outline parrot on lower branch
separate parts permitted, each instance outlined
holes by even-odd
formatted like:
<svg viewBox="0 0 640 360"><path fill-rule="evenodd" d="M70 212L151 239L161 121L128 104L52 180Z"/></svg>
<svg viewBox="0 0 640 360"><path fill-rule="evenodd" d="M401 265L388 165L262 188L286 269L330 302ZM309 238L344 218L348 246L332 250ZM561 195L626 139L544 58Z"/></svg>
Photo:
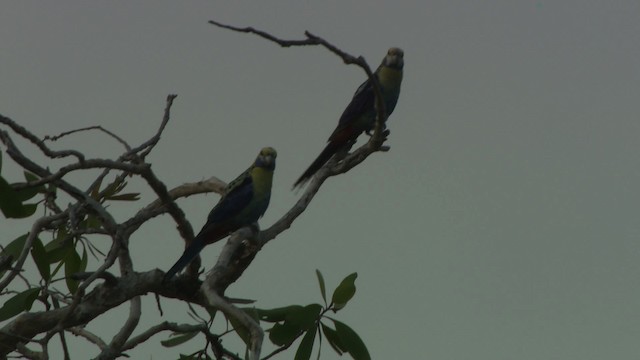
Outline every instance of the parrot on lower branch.
<svg viewBox="0 0 640 360"><path fill-rule="evenodd" d="M190 263L206 245L216 242L226 237L231 233L245 226L249 226L258 220L265 212L269 204L271 192L273 175L277 153L272 147L265 147L260 152L255 161L250 167L234 180L228 184L223 195L217 204L210 212L206 223L191 243L188 244L183 254L165 275L164 282L168 281Z"/></svg>
<svg viewBox="0 0 640 360"><path fill-rule="evenodd" d="M368 78L364 83L359 86L352 99L340 117L338 125L329 138L326 147L294 184L294 188L304 184L334 155L339 151L352 145L361 133L368 132L374 128L376 117L376 99L373 85ZM385 107L387 117L392 113L398 100L403 74L403 50L394 47L389 49L381 64L374 73L379 84Z"/></svg>

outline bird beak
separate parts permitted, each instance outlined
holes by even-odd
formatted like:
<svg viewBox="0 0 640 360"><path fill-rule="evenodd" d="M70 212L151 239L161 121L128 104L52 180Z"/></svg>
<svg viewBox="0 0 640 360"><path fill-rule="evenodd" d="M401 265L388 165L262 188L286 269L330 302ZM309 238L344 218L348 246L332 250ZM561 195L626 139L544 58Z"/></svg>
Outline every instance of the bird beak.
<svg viewBox="0 0 640 360"><path fill-rule="evenodd" d="M265 163L270 164L268 165L272 165L275 161L275 157L272 155L266 155L265 158Z"/></svg>
<svg viewBox="0 0 640 360"><path fill-rule="evenodd" d="M384 62L386 66L393 68L402 69L404 64L403 57L403 51L399 48L390 48L385 58Z"/></svg>

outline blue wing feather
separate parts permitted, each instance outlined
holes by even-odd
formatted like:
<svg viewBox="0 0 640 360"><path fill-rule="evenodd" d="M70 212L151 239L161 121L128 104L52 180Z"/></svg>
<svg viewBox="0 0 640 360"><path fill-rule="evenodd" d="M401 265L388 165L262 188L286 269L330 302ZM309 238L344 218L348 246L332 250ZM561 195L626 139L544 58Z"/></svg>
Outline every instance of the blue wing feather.
<svg viewBox="0 0 640 360"><path fill-rule="evenodd" d="M241 211L250 203L253 196L253 182L251 176L244 176L242 182L236 185L227 193L224 196L220 201L210 212L207 220L207 224L214 223L219 223L229 219Z"/></svg>
<svg viewBox="0 0 640 360"><path fill-rule="evenodd" d="M360 116L366 112L374 110L375 94L371 83L368 79L362 83L356 91L352 99L343 112L339 120L338 129L348 125L355 118Z"/></svg>
<svg viewBox="0 0 640 360"><path fill-rule="evenodd" d="M180 258L165 275L164 281L168 281L190 263L208 243L215 242L220 238L226 236L228 231L233 230L235 223L239 220L234 217L245 208L250 203L253 196L253 191L252 180L250 176L244 176L240 183L231 183L232 187L230 190L210 212L206 223L198 234L194 239L187 247Z"/></svg>

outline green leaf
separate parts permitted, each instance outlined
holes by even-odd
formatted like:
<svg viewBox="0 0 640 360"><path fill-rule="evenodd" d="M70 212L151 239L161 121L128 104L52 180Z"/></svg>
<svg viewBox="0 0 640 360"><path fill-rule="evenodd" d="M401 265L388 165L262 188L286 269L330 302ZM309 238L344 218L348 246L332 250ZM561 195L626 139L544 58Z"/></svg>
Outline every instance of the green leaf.
<svg viewBox="0 0 640 360"><path fill-rule="evenodd" d="M37 208L37 204L23 204L22 207L20 215L18 218L26 218L32 215L36 212Z"/></svg>
<svg viewBox="0 0 640 360"><path fill-rule="evenodd" d="M39 238L36 238L34 242L31 250L31 254L34 261L37 267L42 278L45 282L49 281L51 276L49 262L47 257L47 253L44 246Z"/></svg>
<svg viewBox="0 0 640 360"><path fill-rule="evenodd" d="M356 291L355 282L357 277L357 273L352 273L343 279L342 281L335 290L332 297L333 308L334 312L339 310L345 307L347 303L354 295Z"/></svg>
<svg viewBox="0 0 640 360"><path fill-rule="evenodd" d="M78 281L71 278L71 275L80 271L82 271L81 266L82 261L80 257L75 248L73 248L67 255L64 260L65 266L65 279L70 293L75 293L78 287Z"/></svg>
<svg viewBox="0 0 640 360"><path fill-rule="evenodd" d="M19 198L22 202L26 201L32 198L39 193L45 193L45 185L40 185L38 186L25 188L20 190L15 190L18 194ZM39 177L32 173L27 171L23 172L26 182L34 182L40 179ZM19 185L23 185L26 183L16 183L11 186Z"/></svg>
<svg viewBox="0 0 640 360"><path fill-rule="evenodd" d="M306 360L310 359L316 334L317 328L315 325L314 327L310 328L305 335L300 343L295 355L294 360Z"/></svg>
<svg viewBox="0 0 640 360"><path fill-rule="evenodd" d="M10 257L12 263L16 261L19 257L25 245L26 240L29 234L24 234L15 239L4 248L0 255L4 258ZM0 271L0 277L4 275L5 271Z"/></svg>
<svg viewBox="0 0 640 360"><path fill-rule="evenodd" d="M32 215L35 211L36 207L34 204L29 204L32 206L23 206L20 194L11 187L4 178L0 177L0 209L6 218L24 218Z"/></svg>
<svg viewBox="0 0 640 360"><path fill-rule="evenodd" d="M21 253L25 245L26 240L28 236L28 232L27 234L22 235L15 239L5 247L1 254L4 256L13 256L14 259L17 259Z"/></svg>
<svg viewBox="0 0 640 360"><path fill-rule="evenodd" d="M117 194L125 188L127 183L125 181L121 180L113 180L115 181L111 183L104 189L103 194L104 198L109 198Z"/></svg>
<svg viewBox="0 0 640 360"><path fill-rule="evenodd" d="M169 339L161 341L161 345L165 347L174 347L178 345L182 344L188 341L196 336L201 332L198 331L192 331L194 332L182 333L173 333Z"/></svg>
<svg viewBox="0 0 640 360"><path fill-rule="evenodd" d="M326 304L326 291L325 282L323 276L319 270L317 269L316 268L316 273L318 280L319 285L321 293L323 299L325 304Z"/></svg>
<svg viewBox="0 0 640 360"><path fill-rule="evenodd" d="M24 311L30 310L33 303L36 300L40 290L39 288L32 288L15 295L4 303L4 304L0 310L0 321L6 320Z"/></svg>
<svg viewBox="0 0 640 360"><path fill-rule="evenodd" d="M347 351L352 357L355 360L370 360L371 358L369 353L364 343L361 339L355 332L355 331L345 324L336 320L331 319L333 320L336 330L336 332L341 342L344 346Z"/></svg>
<svg viewBox="0 0 640 360"><path fill-rule="evenodd" d="M99 197L100 187L104 178L105 177L100 177L102 178L99 178L97 183L95 183L95 184L91 190L90 197L95 200L98 201L99 201Z"/></svg>
<svg viewBox="0 0 640 360"><path fill-rule="evenodd" d="M140 193L124 193L126 194L122 194L110 196L105 199L110 200L116 201L118 200L121 201L135 201L140 199Z"/></svg>
<svg viewBox="0 0 640 360"><path fill-rule="evenodd" d="M325 337L333 349L340 355L341 355L347 351L337 334L336 330L333 329L321 322L322 331Z"/></svg>
<svg viewBox="0 0 640 360"><path fill-rule="evenodd" d="M37 187L30 187L18 190L14 189L16 193L17 199L21 202L27 201L31 199L39 193L40 189L43 189L42 185ZM19 184L25 184L23 183L15 183L11 185L13 186L12 187Z"/></svg>
<svg viewBox="0 0 640 360"><path fill-rule="evenodd" d="M68 233L66 227L62 226L58 229L56 237L51 241L45 245L45 249L47 252L47 257L50 264L56 263L62 261L66 258L68 253L73 250L73 241L69 238L67 238Z"/></svg>
<svg viewBox="0 0 640 360"><path fill-rule="evenodd" d="M316 322L318 321L319 315L322 310L322 306L318 304L311 304L304 307L300 306L293 306L287 307L288 311L285 315L284 322L277 323L268 331L270 332L269 337L272 342L279 346L289 345L292 342L304 332L316 326Z"/></svg>
<svg viewBox="0 0 640 360"><path fill-rule="evenodd" d="M269 338L272 343L278 346L284 346L289 344L295 340L298 336L302 330L297 325L287 322L283 323L276 323L269 331Z"/></svg>
<svg viewBox="0 0 640 360"><path fill-rule="evenodd" d="M315 326L316 323L319 319L320 312L322 311L322 306L319 304L311 304L291 312L287 314L285 321L297 325L301 330L305 331L310 328Z"/></svg>
<svg viewBox="0 0 640 360"><path fill-rule="evenodd" d="M33 182L39 180L40 178L36 175L30 172L25 170L23 173L26 181L29 182Z"/></svg>

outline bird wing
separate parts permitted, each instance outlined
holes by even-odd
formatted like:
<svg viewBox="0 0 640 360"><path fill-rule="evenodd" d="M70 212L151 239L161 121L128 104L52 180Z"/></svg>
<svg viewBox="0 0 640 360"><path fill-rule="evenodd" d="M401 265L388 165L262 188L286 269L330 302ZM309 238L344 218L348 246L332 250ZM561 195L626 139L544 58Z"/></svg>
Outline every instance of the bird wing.
<svg viewBox="0 0 640 360"><path fill-rule="evenodd" d="M227 187L225 194L219 202L210 212L208 216L207 223L203 228L203 232L207 226L207 225L225 222L231 219L246 207L251 201L253 197L253 181L248 170L246 171L230 183Z"/></svg>
<svg viewBox="0 0 640 360"><path fill-rule="evenodd" d="M368 78L367 80L360 85L354 94L352 99L343 112L339 120L336 132L340 129L349 125L356 118L368 111L374 109L375 96L372 84Z"/></svg>

